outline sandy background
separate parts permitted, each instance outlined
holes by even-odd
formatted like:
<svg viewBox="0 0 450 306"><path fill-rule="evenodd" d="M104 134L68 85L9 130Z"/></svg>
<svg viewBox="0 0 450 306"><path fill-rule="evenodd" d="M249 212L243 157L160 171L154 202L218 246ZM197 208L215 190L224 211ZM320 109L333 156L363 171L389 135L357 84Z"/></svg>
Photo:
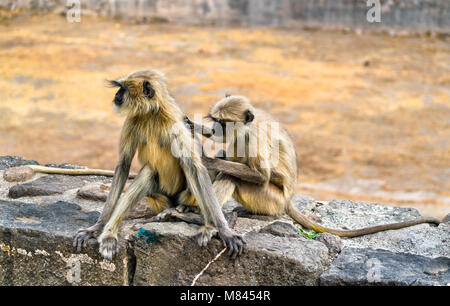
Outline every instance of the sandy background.
<svg viewBox="0 0 450 306"><path fill-rule="evenodd" d="M123 118L112 113L112 101L115 91L105 86L105 80L123 76L134 70L154 67L166 73L172 93L189 115L206 114L211 105L227 93L247 95L255 105L268 110L287 127L296 144L300 162L300 178L297 192L311 195L320 200L339 198L372 201L386 204L416 207L425 215L441 217L450 212L450 41L445 39L422 36L391 36L387 34L360 34L338 31L315 31L256 28L251 29L161 24L139 24L83 17L82 23L68 23L65 18L49 15L0 20L0 155L17 155L36 160L42 164L67 162L98 168L113 169L117 159L117 144Z"/></svg>

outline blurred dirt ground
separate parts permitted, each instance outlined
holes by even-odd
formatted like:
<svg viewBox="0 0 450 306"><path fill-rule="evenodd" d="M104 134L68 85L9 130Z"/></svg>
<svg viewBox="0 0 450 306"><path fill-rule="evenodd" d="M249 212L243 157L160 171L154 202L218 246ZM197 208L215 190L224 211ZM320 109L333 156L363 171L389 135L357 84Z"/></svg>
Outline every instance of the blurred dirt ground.
<svg viewBox="0 0 450 306"><path fill-rule="evenodd" d="M211 105L227 93L247 95L257 106L268 110L287 127L295 141L300 162L300 177L298 192L323 200L342 198L416 207L424 214L441 217L450 212L450 41L424 36L390 36L386 34L361 34L327 31L286 30L261 28L252 29L162 24L134 24L116 20L83 18L81 23L68 23L65 18L49 15L18 18L0 22L0 155L18 155L44 163L68 162L98 168L114 169L117 158L117 143L123 118L112 113L112 101L115 91L105 86L105 79L117 78L137 69L156 68L166 73L171 91L189 115L206 114Z"/></svg>

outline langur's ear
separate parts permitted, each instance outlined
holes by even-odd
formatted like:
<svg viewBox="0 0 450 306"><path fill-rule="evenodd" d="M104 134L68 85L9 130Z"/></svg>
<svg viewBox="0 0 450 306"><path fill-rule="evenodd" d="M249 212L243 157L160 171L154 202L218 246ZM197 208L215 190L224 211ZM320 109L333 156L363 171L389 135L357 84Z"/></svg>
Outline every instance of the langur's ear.
<svg viewBox="0 0 450 306"><path fill-rule="evenodd" d="M149 99L150 99L154 96L155 92L151 85L148 81L144 81L143 84L143 92L144 96L145 96Z"/></svg>
<svg viewBox="0 0 450 306"><path fill-rule="evenodd" d="M245 116L245 123L248 123L253 121L254 119L254 115L250 110L246 110L244 114Z"/></svg>

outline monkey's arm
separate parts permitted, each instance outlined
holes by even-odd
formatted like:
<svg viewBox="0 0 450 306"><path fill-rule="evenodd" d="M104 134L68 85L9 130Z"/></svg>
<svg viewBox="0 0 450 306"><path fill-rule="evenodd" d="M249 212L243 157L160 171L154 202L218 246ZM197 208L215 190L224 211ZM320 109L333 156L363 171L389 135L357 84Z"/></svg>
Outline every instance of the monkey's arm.
<svg viewBox="0 0 450 306"><path fill-rule="evenodd" d="M184 121L187 127L192 131L196 133L199 133L208 138L211 138L214 134L214 130L208 127L201 124L198 124L192 121L186 116L184 117Z"/></svg>
<svg viewBox="0 0 450 306"><path fill-rule="evenodd" d="M233 256L233 258L242 253L244 242L241 236L237 235L230 229L222 211L217 198L214 192L213 186L207 170L203 164L199 152L202 152L201 144L197 138L192 139L192 137L185 135L182 130L181 135L173 135L172 144L172 148L192 148L188 155L181 152L174 152L178 157L179 161L184 173L190 190L195 197L205 219L205 227L202 229L207 229L201 237L199 244L205 245L207 241L211 238L212 232L211 225L215 226L220 237L229 250L228 254ZM205 239L201 238L205 235ZM195 143L188 143L192 141Z"/></svg>
<svg viewBox="0 0 450 306"><path fill-rule="evenodd" d="M97 222L103 225L108 221L112 211L116 204L122 192L126 182L129 175L131 164L135 152L134 150L131 152L127 152L130 154L123 154L115 168L113 180L111 186L110 192L108 194L106 202L103 208L102 213Z"/></svg>
<svg viewBox="0 0 450 306"><path fill-rule="evenodd" d="M252 169L246 165L238 162L234 162L226 160L220 159L214 159L204 156L203 155L202 161L205 166L209 170L213 170L221 172L250 183L253 183L261 185L267 183L267 178L262 174L256 170Z"/></svg>
<svg viewBox="0 0 450 306"><path fill-rule="evenodd" d="M214 159L204 156L202 158L203 163L207 168L208 170L212 170L219 171L247 182L258 184L264 184L267 182L267 178L262 174L256 170L252 169L245 164L216 158ZM282 175L276 171L275 167L271 172L270 182L280 187L283 187Z"/></svg>
<svg viewBox="0 0 450 306"><path fill-rule="evenodd" d="M196 199L202 212L205 217L205 224L212 223L217 229L220 237L229 250L228 254L233 256L233 258L242 253L244 241L230 229L221 209L216 196L206 168L199 162L198 164L191 159L184 158L183 162L187 181L191 191Z"/></svg>

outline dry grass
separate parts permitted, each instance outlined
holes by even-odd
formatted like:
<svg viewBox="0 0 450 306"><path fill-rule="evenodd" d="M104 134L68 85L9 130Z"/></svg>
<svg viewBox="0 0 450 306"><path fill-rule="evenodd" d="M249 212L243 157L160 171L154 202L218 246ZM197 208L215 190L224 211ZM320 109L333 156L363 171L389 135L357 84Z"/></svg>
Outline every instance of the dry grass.
<svg viewBox="0 0 450 306"><path fill-rule="evenodd" d="M0 25L0 155L10 154L19 155L45 163L66 162L113 170L117 157L116 149L122 118L112 114L111 101L115 91L104 86L104 79L117 77L141 68L158 68L167 74L171 90L188 114L206 113L210 105L227 92L246 95L258 106L269 110L287 126L296 143L301 165L299 192L313 194L317 199L348 198L414 206L429 215L442 216L450 211L450 45L448 41L419 37L393 37L378 34L361 35L322 31L285 31L273 29L233 29L206 27L191 27L167 24L136 25L104 20L83 18L81 24L71 24L56 15L11 20Z"/></svg>

